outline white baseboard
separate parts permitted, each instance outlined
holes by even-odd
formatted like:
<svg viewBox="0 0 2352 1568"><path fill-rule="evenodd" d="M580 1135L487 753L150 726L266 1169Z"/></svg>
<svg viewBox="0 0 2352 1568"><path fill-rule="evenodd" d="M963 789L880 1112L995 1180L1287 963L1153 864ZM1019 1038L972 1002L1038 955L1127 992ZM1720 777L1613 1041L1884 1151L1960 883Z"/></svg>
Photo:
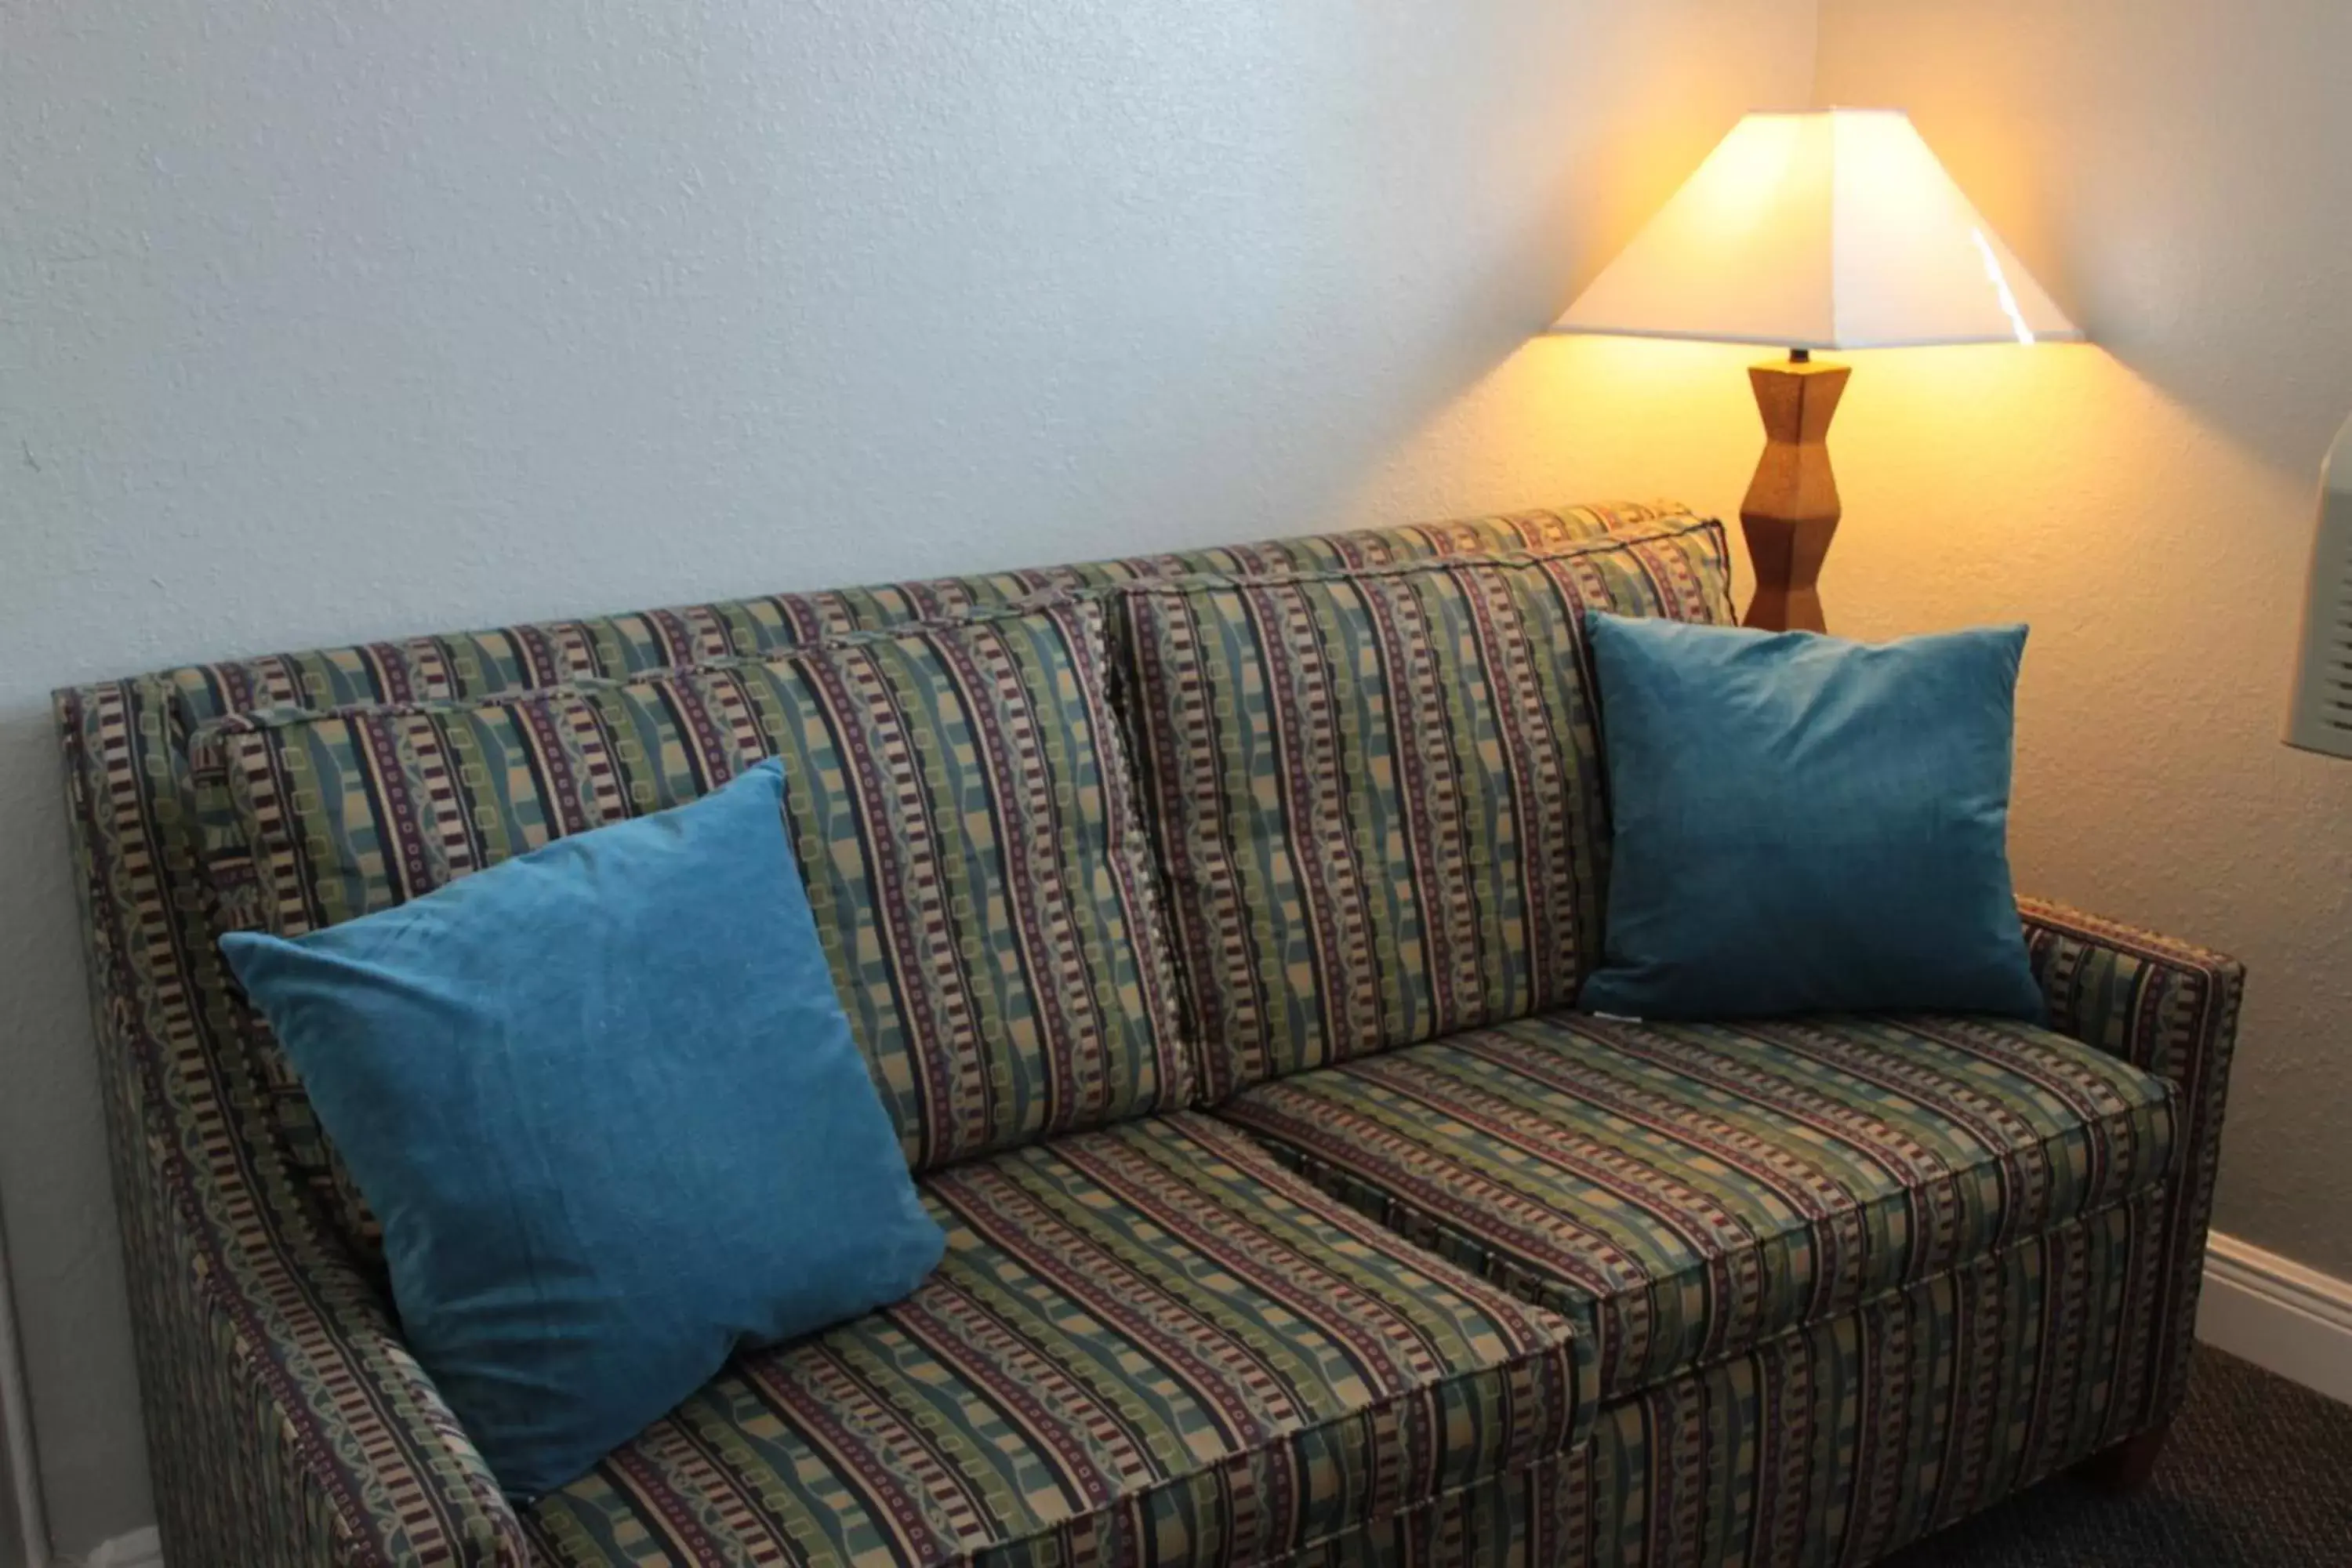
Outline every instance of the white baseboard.
<svg viewBox="0 0 2352 1568"><path fill-rule="evenodd" d="M2210 1236L2197 1330L2199 1339L2342 1403L2352 1404L2352 1282L2325 1275L2226 1234Z"/></svg>

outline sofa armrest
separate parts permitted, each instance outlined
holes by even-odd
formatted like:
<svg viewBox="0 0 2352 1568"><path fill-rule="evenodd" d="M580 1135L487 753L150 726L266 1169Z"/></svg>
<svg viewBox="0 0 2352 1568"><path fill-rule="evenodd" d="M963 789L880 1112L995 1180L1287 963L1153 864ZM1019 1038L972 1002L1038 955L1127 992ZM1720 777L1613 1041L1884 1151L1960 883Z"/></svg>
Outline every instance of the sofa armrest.
<svg viewBox="0 0 2352 1568"><path fill-rule="evenodd" d="M2039 900L2020 900L2032 970L2043 993L2051 1027L2189 1089L2225 1078L2245 978L2243 965L2217 952Z"/></svg>
<svg viewBox="0 0 2352 1568"><path fill-rule="evenodd" d="M356 1272L308 1259L298 1277L261 1237L232 1238L181 1210L145 1239L141 1274L141 1357L151 1457L159 1473L156 1490L170 1551L199 1543L198 1562L520 1568L534 1560L520 1521L481 1458Z"/></svg>
<svg viewBox="0 0 2352 1568"><path fill-rule="evenodd" d="M402 1345L380 1291L304 1198L270 1142L239 1136L257 1111L227 1064L236 1047L212 1004L220 960L161 869L185 856L148 784L163 752L157 691L138 682L116 682L58 693L58 710L66 752L67 793L109 1138L158 1520L168 1561L271 1568L333 1564L523 1565L533 1559L522 1522L432 1384Z"/></svg>
<svg viewBox="0 0 2352 1568"><path fill-rule="evenodd" d="M2032 968L2046 1000L2050 1027L2163 1078L2175 1088L2177 1152L2173 1199L2158 1264L2168 1282L2147 1389L2137 1404L2142 1426L2168 1418L2185 1391L2227 1092L2245 976L2242 964L2217 952L2042 900L2019 900Z"/></svg>

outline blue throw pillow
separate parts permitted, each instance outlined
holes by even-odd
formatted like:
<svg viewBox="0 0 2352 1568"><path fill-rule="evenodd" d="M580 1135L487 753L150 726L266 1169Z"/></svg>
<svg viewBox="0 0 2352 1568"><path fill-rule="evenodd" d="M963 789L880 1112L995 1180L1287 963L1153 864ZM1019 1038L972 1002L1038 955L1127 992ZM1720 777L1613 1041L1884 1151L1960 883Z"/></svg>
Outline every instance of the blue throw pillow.
<svg viewBox="0 0 2352 1568"><path fill-rule="evenodd" d="M290 940L242 932L223 937L222 951L275 1031L384 1231L386 1259L404 1337L507 1491L527 1498L568 1483L708 1381L738 1346L772 1343L902 1298L939 1262L945 1238L922 1206L835 991L782 819L782 769L771 760L693 805L557 841L399 907Z"/></svg>
<svg viewBox="0 0 2352 1568"><path fill-rule="evenodd" d="M1582 985L1579 1005L1590 1011L1641 1017L1728 1017L1864 1010L1977 1012L2040 1020L2043 1003L2030 969L2006 852L2015 683L2026 635L2022 626L1925 636L1873 647L1807 633L1772 633L1591 614L1586 620L1598 683L1614 831L1602 964Z"/></svg>

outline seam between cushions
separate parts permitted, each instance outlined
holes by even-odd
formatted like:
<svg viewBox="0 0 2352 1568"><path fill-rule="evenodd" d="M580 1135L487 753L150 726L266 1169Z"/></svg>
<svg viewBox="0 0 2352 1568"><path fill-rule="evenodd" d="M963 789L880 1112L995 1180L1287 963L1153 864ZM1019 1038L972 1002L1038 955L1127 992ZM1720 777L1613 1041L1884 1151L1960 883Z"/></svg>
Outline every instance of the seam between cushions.
<svg viewBox="0 0 2352 1568"><path fill-rule="evenodd" d="M1414 1246L1282 1166L1242 1131L1200 1112L1171 1112L1143 1117L1127 1126L1166 1128L1188 1153L1158 1144L1132 1149L1138 1159L1184 1184L1187 1171L1203 1178L1194 1195L1266 1237L1286 1259L1313 1258L1315 1247L1336 1250L1329 1242L1293 1245L1247 1218L1273 1198L1294 1205L1299 1215L1375 1254L1386 1254L1475 1310L1509 1348L1485 1363L1440 1369L1391 1388L1379 1397L1297 1425L1262 1442L1237 1442L1232 1449L1047 1521L926 1559L927 1568L971 1568L982 1562L999 1562L1091 1521L1133 1519L1141 1533L1151 1500L1217 1473L1247 1466L1254 1458L1356 1423L1367 1428L1376 1447L1381 1434L1410 1430L1412 1423L1386 1418L1420 1402L1443 1404L1443 1394L1486 1380L1497 1388L1494 1404L1507 1412L1517 1408L1514 1382L1554 1383L1567 1403L1558 1439L1542 1438L1540 1419L1530 1424L1532 1455L1480 1472L1441 1491L1410 1497L1273 1555L1235 1558L1236 1563L1276 1564L1321 1542L1408 1512L1413 1506L1513 1475L1549 1455L1575 1452L1588 1438L1596 1403L1587 1397L1580 1328L1563 1314L1519 1300L1461 1267ZM919 1189L992 1248L1004 1245L994 1226L977 1221L961 1200L935 1191L936 1173L927 1173ZM1250 1184L1238 1188L1212 1171L1226 1165ZM1051 1142L1028 1152L1060 1162ZM1123 1137L1105 1130L1074 1138Z"/></svg>
<svg viewBox="0 0 2352 1568"><path fill-rule="evenodd" d="M1132 664L1133 635L1125 604L1107 601L1098 628L1105 697L1115 731L1107 741L1126 775L1131 826L1147 863L1139 889L1159 942L1157 946L1191 1074L1186 1094L1168 1110L1206 1110L1211 1103L1208 1051L1197 1036L1201 1014L1192 971L1176 947L1174 924L1177 898L1159 813L1150 809L1149 760Z"/></svg>
<svg viewBox="0 0 2352 1568"><path fill-rule="evenodd" d="M1444 1390L1487 1379L1507 1379L1515 1369L1557 1363L1560 1386L1569 1401L1566 1445L1548 1447L1554 1453L1573 1452L1588 1441L1600 1405L1585 1405L1586 1331L1571 1316L1538 1302L1529 1302L1393 1231L1287 1168L1248 1132L1203 1112L1157 1114L1144 1120L1176 1123L1179 1134L1215 1160L1222 1160L1343 1236L1378 1251L1377 1243L1354 1234L1362 1226L1411 1254L1414 1268L1469 1304L1487 1296L1515 1314L1523 1314L1548 1338L1521 1352L1487 1363L1421 1379L1355 1409L1300 1426L1275 1441L1287 1445L1349 1421L1363 1421ZM1028 1532L974 1550L988 1555L1051 1536L1081 1520L1102 1517L1238 1463L1274 1446L1263 1443L1244 1447ZM1329 1540L1394 1517L1410 1505L1401 1504L1317 1539ZM1436 1495L1442 1497L1514 1472L1505 1468ZM969 1563L976 1552L965 1552L945 1561ZM1290 1553L1313 1548L1309 1542Z"/></svg>

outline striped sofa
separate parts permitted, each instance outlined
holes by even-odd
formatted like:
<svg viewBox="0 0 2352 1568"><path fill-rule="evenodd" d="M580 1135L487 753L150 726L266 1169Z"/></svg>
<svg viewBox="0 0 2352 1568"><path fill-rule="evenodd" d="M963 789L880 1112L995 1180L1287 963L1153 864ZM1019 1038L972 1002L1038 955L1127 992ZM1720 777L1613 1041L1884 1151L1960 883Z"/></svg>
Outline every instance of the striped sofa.
<svg viewBox="0 0 2352 1568"><path fill-rule="evenodd" d="M57 696L161 1528L173 1568L307 1563L1076 1564L1194 1563L1645 1564L1865 1563L2061 1468L2143 1460L2181 1398L2242 972L2219 955L2036 902L2021 910L2050 1026L1919 1016L1645 1026L1570 1010L1597 951L1610 840L1580 617L1587 607L1719 621L1730 615L1724 531L1664 504L1579 508L946 581L765 598L196 666L65 690ZM224 929L304 930L394 903L552 837L689 798L767 753L785 757L794 841L853 1025L950 1251L905 1303L814 1337L751 1354L562 1492L518 1503L501 1492L399 1337L372 1215L215 951Z"/></svg>

